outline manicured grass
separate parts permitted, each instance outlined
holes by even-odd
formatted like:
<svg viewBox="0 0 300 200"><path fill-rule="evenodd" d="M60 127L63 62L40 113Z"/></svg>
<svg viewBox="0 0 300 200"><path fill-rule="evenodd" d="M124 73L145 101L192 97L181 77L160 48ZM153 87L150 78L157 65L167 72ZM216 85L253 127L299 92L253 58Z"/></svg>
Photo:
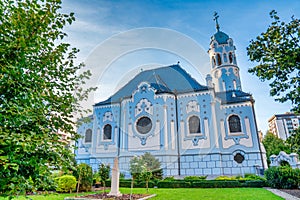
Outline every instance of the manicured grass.
<svg viewBox="0 0 300 200"><path fill-rule="evenodd" d="M231 200L233 199L236 200L280 200L284 198L279 197L268 191L262 188L211 188L207 189L197 188L191 189L193 188L187 188L165 189L160 189L150 188L148 194L156 194L158 195L150 200L166 200L164 199L172 200L188 200L195 199L216 200L214 199ZM74 192L73 194L60 194L42 195L28 196L33 200L62 200L66 197L71 196L75 196ZM132 193L146 193L146 189L140 188L134 188ZM130 188L120 188L120 192L130 194ZM25 200L25 198L16 198L19 200ZM5 198L0 198L2 200ZM109 192L108 190L105 192Z"/></svg>

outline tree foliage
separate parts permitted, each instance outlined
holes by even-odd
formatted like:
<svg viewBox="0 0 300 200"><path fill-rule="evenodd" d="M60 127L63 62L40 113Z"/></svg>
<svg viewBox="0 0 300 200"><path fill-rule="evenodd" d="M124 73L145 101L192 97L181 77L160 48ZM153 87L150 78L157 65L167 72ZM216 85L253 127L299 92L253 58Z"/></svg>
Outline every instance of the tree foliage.
<svg viewBox="0 0 300 200"><path fill-rule="evenodd" d="M131 159L130 162L130 172L133 178L134 179L146 181L149 181L152 177L154 178L161 179L162 177L162 172L161 165L160 161L148 152L145 153L145 154L139 157L136 156Z"/></svg>
<svg viewBox="0 0 300 200"><path fill-rule="evenodd" d="M282 102L291 101L293 108L292 110L299 113L300 111L300 71L299 73L300 65L300 28L299 19L292 18L290 22L286 23L281 21L276 12L274 10L270 12L270 17L274 20L268 28L266 32L261 33L255 40L251 40L250 44L247 48L247 53L251 61L257 61L258 65L248 70L260 78L263 81L267 80L271 82L269 85L271 86L270 95L275 96L277 101Z"/></svg>
<svg viewBox="0 0 300 200"><path fill-rule="evenodd" d="M108 178L109 180L110 166L108 163L107 165L103 163L99 165L99 169L98 173L101 179L101 181L103 185L103 193L105 190L105 186L106 188L105 182Z"/></svg>
<svg viewBox="0 0 300 200"><path fill-rule="evenodd" d="M92 167L85 163L80 163L82 164L77 165L76 169L73 174L75 174L74 175L78 181L78 183L77 187L78 191L91 191L93 182L93 174Z"/></svg>
<svg viewBox="0 0 300 200"><path fill-rule="evenodd" d="M79 137L74 130L73 114L80 111L79 101L85 99L92 89L82 90L82 84L90 75L89 70L80 74L78 72L84 64L75 65L74 61L78 50L61 41L67 36L63 31L64 26L72 23L75 19L73 13L67 14L60 13L61 5L61 0L0 0L0 7L0 195L11 195L23 193L29 188L47 189L51 169L70 168L72 163L72 152L66 146L66 139L75 140ZM66 134L65 139L61 133Z"/></svg>
<svg viewBox="0 0 300 200"><path fill-rule="evenodd" d="M279 138L270 132L267 132L267 133L264 137L262 141L263 144L266 150L266 154L268 163L270 163L270 156L274 154L274 155L278 155L280 152L281 151L285 151L286 153L290 153L290 149L283 140Z"/></svg>
<svg viewBox="0 0 300 200"><path fill-rule="evenodd" d="M298 153L296 154L300 155L300 126L298 129L294 130L294 132L288 137L286 141L288 146L289 146L291 152L294 153Z"/></svg>
<svg viewBox="0 0 300 200"><path fill-rule="evenodd" d="M162 170L160 161L148 152L145 153L145 154L141 156L142 158L145 162L148 169L152 172L153 176L153 178L160 179L162 179L163 174L163 170Z"/></svg>

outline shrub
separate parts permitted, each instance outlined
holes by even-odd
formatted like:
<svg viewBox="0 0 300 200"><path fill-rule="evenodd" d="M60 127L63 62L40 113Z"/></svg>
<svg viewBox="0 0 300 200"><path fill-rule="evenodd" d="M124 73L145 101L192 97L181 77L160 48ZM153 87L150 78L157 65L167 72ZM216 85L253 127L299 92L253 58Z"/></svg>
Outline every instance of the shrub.
<svg viewBox="0 0 300 200"><path fill-rule="evenodd" d="M74 189L75 191L76 185L77 182L75 177L71 175L66 175L56 178L57 184L57 189L55 189L59 192L69 192L71 193Z"/></svg>
<svg viewBox="0 0 300 200"><path fill-rule="evenodd" d="M271 187L281 189L281 188L286 189L295 189L299 187L300 173L300 169L292 169L291 167L287 166L282 166L278 167L272 167L266 170L265 172L265 176L267 180L267 184Z"/></svg>
<svg viewBox="0 0 300 200"><path fill-rule="evenodd" d="M243 179L248 180L261 180L263 181L267 180L263 177L253 174L245 174L245 178Z"/></svg>
<svg viewBox="0 0 300 200"><path fill-rule="evenodd" d="M76 168L76 173L75 175L78 181L79 187L79 191L91 191L92 186L93 182L93 175L92 168L88 165L84 163L80 163Z"/></svg>
<svg viewBox="0 0 300 200"><path fill-rule="evenodd" d="M237 178L233 176L232 177L226 176L220 176L214 179L217 180L237 180Z"/></svg>
<svg viewBox="0 0 300 200"><path fill-rule="evenodd" d="M186 181L195 181L204 180L208 177L206 176L187 176L183 179Z"/></svg>
<svg viewBox="0 0 300 200"><path fill-rule="evenodd" d="M180 181L161 181L159 182L158 183L158 187L161 188L189 188L191 187L191 183L190 182Z"/></svg>
<svg viewBox="0 0 300 200"><path fill-rule="evenodd" d="M196 181L191 183L191 186L195 188L229 188L240 187L243 185L237 180L203 180L201 181Z"/></svg>
<svg viewBox="0 0 300 200"><path fill-rule="evenodd" d="M174 176L169 176L171 177L166 177L162 180L165 181L174 181L175 180Z"/></svg>
<svg viewBox="0 0 300 200"><path fill-rule="evenodd" d="M266 183L266 181L264 180L249 180L245 181L243 184L242 182L242 187L248 187L255 188L259 188L267 186Z"/></svg>

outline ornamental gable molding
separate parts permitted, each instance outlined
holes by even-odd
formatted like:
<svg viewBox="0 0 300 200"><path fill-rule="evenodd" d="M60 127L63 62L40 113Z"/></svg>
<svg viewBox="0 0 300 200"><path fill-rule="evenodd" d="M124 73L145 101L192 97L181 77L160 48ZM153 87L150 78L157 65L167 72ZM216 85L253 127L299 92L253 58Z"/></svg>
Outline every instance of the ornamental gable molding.
<svg viewBox="0 0 300 200"><path fill-rule="evenodd" d="M138 93L150 92L151 90L155 95L156 91L153 87L152 89L151 85L147 82L141 82L138 86L136 90L132 93L132 98L134 98L134 96Z"/></svg>
<svg viewBox="0 0 300 200"><path fill-rule="evenodd" d="M152 104L148 99L144 98L140 100L139 103L136 104L135 111L135 117L137 116L144 111L149 114L152 115L153 115L153 106Z"/></svg>

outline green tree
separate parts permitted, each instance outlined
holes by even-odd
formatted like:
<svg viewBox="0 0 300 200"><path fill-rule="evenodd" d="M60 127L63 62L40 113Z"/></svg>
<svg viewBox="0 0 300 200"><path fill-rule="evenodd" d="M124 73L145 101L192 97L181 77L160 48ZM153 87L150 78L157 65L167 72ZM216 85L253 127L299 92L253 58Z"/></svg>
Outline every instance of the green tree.
<svg viewBox="0 0 300 200"><path fill-rule="evenodd" d="M251 40L250 44L247 48L247 53L251 61L258 62L257 66L249 69L249 72L254 74L260 78L263 81L267 80L271 82L269 85L271 86L270 95L272 96L276 96L275 100L282 102L291 101L293 106L292 110L298 113L300 112L300 71L299 73L300 65L300 32L299 19L292 18L292 20L288 23L282 22L274 10L270 12L270 17L274 20L268 28L266 32L261 33L255 40Z"/></svg>
<svg viewBox="0 0 300 200"><path fill-rule="evenodd" d="M66 140L76 140L79 136L74 130L74 113L78 113L81 109L79 101L84 100L92 89L83 90L82 86L84 82L90 75L90 71L79 73L84 64L75 65L74 61L79 50L62 41L67 36L63 31L64 27L75 20L73 13L68 14L60 13L61 5L61 0L0 0L0 7L0 195L7 195L24 194L28 188L48 189L51 170L72 167L73 155L69 148L66 148L67 144ZM68 137L63 139L63 135L58 133L65 133Z"/></svg>
<svg viewBox="0 0 300 200"><path fill-rule="evenodd" d="M262 141L263 144L266 150L266 154L268 163L270 164L270 156L274 154L274 155L278 155L280 151L285 151L286 153L290 153L290 148L286 145L284 141L276 136L270 132L267 132L267 133L264 137Z"/></svg>
<svg viewBox="0 0 300 200"><path fill-rule="evenodd" d="M295 130L294 131L289 137L288 137L286 141L289 147L291 152L293 153L297 153L299 156L300 152L300 128L299 128Z"/></svg>
<svg viewBox="0 0 300 200"><path fill-rule="evenodd" d="M80 163L76 168L76 169L73 174L75 174L74 175L78 181L77 186L77 192L82 191L91 191L93 182L93 176L92 167L85 163Z"/></svg>
<svg viewBox="0 0 300 200"><path fill-rule="evenodd" d="M146 152L143 156L142 154L142 158L145 162L148 170L149 169L152 172L153 176L153 178L160 179L162 179L163 174L163 170L162 170L160 161L148 152Z"/></svg>
<svg viewBox="0 0 300 200"><path fill-rule="evenodd" d="M105 192L105 188L106 186L105 182L108 178L109 180L110 166L109 164L106 165L103 163L99 165L99 170L98 172L101 179L101 181L103 185L103 193Z"/></svg>

